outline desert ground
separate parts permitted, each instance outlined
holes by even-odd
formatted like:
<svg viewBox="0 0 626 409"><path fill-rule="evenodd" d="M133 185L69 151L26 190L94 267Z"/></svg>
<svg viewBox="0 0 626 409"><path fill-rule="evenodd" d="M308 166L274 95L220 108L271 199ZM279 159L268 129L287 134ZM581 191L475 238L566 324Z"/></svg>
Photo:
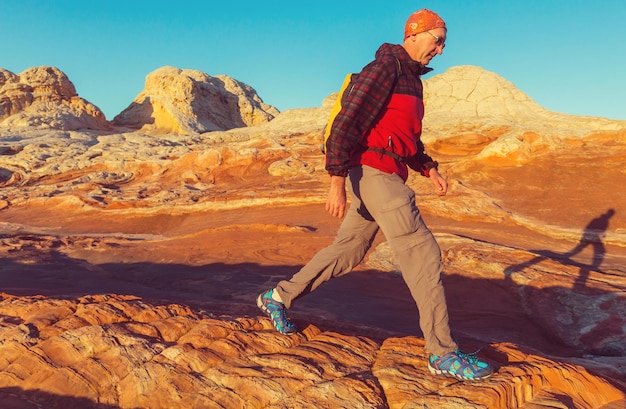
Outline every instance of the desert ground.
<svg viewBox="0 0 626 409"><path fill-rule="evenodd" d="M432 115L425 118L424 140L451 187L445 197L436 196L428 179L414 174L406 182L416 191L421 214L441 245L445 267L444 282L453 332L463 349L493 363L497 372L484 382L462 382L429 374L415 306L381 233L363 263L352 273L329 282L294 305L289 314L302 330L294 336L279 335L255 306L256 295L297 271L320 249L331 243L340 222L323 210L328 181L318 142L329 108L327 100L320 108L287 111L264 123L223 130L192 132L170 109L168 117L154 107L154 120L132 127L132 109L120 120L101 122L101 129L63 129L22 124L33 116L8 116L0 126L0 406L4 408L575 408L626 408L626 173L626 123L598 118L562 116L550 113L531 122L522 120L521 107L504 116L498 111L463 122L464 106L444 116L445 100L431 100ZM429 79L430 94L457 77ZM144 95L155 95L147 83Z"/></svg>

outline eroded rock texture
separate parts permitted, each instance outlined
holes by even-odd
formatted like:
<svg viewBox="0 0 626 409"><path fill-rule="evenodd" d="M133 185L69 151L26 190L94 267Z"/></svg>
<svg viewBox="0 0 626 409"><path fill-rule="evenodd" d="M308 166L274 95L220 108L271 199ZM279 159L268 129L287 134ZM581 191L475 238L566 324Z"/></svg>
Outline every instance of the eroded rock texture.
<svg viewBox="0 0 626 409"><path fill-rule="evenodd" d="M259 407L268 408L299 407L308 408L331 407L359 408L368 407L461 407L508 408L531 402L550 407L563 403L560 396L567 395L570 407L597 407L623 396L616 387L593 376L582 366L539 356L533 351L510 344L492 344L486 355L503 365L498 374L486 382L468 383L434 378L426 369L423 339L415 337L390 337L381 343L366 337L321 330L312 324L291 338L276 333L266 318L221 317L177 304L152 305L132 297L110 296L89 296L68 300L4 295L0 305L1 329L0 388L17 387L23 391L17 394L34 402L47 395L49 407L80 407L78 402L97 402L115 407ZM77 403L66 397L70 390Z"/></svg>
<svg viewBox="0 0 626 409"><path fill-rule="evenodd" d="M624 408L626 400L626 191L623 187L626 152L626 122L597 118L565 116L544 110L502 78L475 67L459 67L428 80L424 141L449 183L448 196L434 196L430 180L414 174L408 180L424 218L441 245L445 267L444 282L453 332L463 349L473 351L496 366L498 372L486 382L466 383L429 374L417 312L381 234L366 259L352 274L333 280L297 302L289 313L303 331L292 337L277 334L255 306L256 295L292 274L332 240L340 222L324 212L328 181L320 149L320 133L330 110L331 96L318 108L286 111L276 116L241 84L195 72L170 68L154 72L154 84L120 118L127 122L79 131L63 113L76 91L53 70L20 76L0 70L1 100L0 136L0 407L7 408L506 408ZM25 85L39 81L40 102L62 123L59 127L14 126L20 114L28 111ZM213 117L216 101L223 100L230 110ZM206 132L237 124L239 128Z"/></svg>
<svg viewBox="0 0 626 409"><path fill-rule="evenodd" d="M104 115L98 107L78 96L73 84L66 75L55 67L37 67L26 70L18 75L0 68L0 127L14 129L31 128L65 130L89 129L106 130L110 127Z"/></svg>
<svg viewBox="0 0 626 409"><path fill-rule="evenodd" d="M278 114L278 109L264 103L253 88L224 75L212 76L196 70L183 70L172 67L163 67L147 75L144 90L137 96L131 105L114 118L113 124L152 133L164 134L169 133L199 133L258 125L268 122Z"/></svg>

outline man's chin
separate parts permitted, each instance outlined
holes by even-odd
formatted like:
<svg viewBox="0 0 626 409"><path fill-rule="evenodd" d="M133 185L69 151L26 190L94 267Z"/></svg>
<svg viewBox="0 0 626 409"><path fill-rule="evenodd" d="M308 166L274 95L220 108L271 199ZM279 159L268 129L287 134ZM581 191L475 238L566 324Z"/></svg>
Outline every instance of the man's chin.
<svg viewBox="0 0 626 409"><path fill-rule="evenodd" d="M433 57L429 57L431 56L423 58L420 62L423 66L427 66L431 61Z"/></svg>

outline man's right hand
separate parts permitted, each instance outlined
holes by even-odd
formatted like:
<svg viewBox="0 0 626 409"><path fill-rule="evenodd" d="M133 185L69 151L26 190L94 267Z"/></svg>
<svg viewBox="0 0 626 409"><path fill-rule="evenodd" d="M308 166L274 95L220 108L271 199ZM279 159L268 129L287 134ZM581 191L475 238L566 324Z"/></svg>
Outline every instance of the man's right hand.
<svg viewBox="0 0 626 409"><path fill-rule="evenodd" d="M331 176L331 181L330 188L326 204L326 210L333 216L339 218L343 218L345 214L347 201L346 196L346 188L345 190L346 177L338 176Z"/></svg>

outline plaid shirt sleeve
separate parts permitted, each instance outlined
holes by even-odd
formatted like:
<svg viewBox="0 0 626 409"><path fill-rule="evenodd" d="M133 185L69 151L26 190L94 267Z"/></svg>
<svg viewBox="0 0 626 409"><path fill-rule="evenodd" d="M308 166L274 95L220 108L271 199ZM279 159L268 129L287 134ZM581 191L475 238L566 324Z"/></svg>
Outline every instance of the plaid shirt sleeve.
<svg viewBox="0 0 626 409"><path fill-rule="evenodd" d="M434 161L425 151L424 145L421 140L418 140L417 146L418 150L415 155L407 159L407 165L412 169L420 173L422 176L429 177L429 171L433 168L438 168L438 162Z"/></svg>
<svg viewBox="0 0 626 409"><path fill-rule="evenodd" d="M326 168L330 175L341 176L347 176L350 160L353 155L360 148L360 143L362 139L373 125L379 114L391 95L397 72L396 62L395 58L391 57L373 61L363 68L355 82L351 91L345 95L341 111L334 120L327 143Z"/></svg>

